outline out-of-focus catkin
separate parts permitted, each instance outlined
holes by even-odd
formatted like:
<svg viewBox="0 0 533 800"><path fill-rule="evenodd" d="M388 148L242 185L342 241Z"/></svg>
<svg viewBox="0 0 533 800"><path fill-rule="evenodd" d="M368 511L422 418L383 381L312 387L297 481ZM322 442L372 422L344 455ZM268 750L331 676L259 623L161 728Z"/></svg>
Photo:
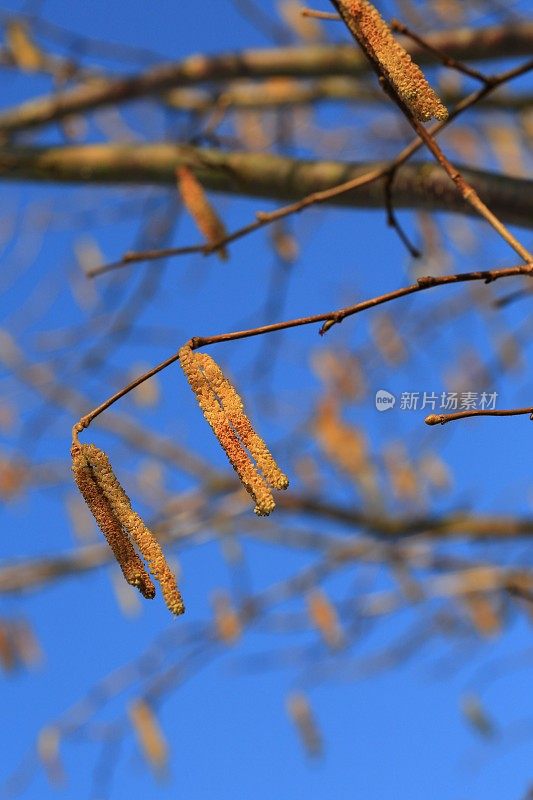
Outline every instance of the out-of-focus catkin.
<svg viewBox="0 0 533 800"><path fill-rule="evenodd" d="M343 638L338 616L335 607L323 591L316 589L307 598L308 611L310 618L329 647L334 648L338 648L342 643Z"/></svg>
<svg viewBox="0 0 533 800"><path fill-rule="evenodd" d="M155 597L155 588L134 549L129 538L103 490L99 485L87 456L89 445L81 445L77 444L72 446L72 468L75 481L88 507L109 544L126 580L129 584L138 588L145 598L151 598Z"/></svg>
<svg viewBox="0 0 533 800"><path fill-rule="evenodd" d="M289 695L286 701L287 710L290 717L294 723L304 746L307 752L310 756L319 756L322 750L322 741L319 729L311 708L308 698L302 692L294 692Z"/></svg>
<svg viewBox="0 0 533 800"><path fill-rule="evenodd" d="M60 734L58 728L53 726L47 726L41 730L37 738L37 753L39 758L45 769L48 778L52 786L57 787L64 785L66 777L60 755Z"/></svg>
<svg viewBox="0 0 533 800"><path fill-rule="evenodd" d="M191 170L185 165L176 170L180 194L184 205L209 245L215 244L227 236L226 228L211 204L201 184ZM228 252L223 246L216 250L222 260L228 260Z"/></svg>
<svg viewBox="0 0 533 800"><path fill-rule="evenodd" d="M228 644L233 644L240 636L242 632L242 625L238 613L231 603L230 599L225 593L217 592L213 597L213 604L215 616L215 624L217 635L220 639Z"/></svg>
<svg viewBox="0 0 533 800"><path fill-rule="evenodd" d="M488 638L497 636L501 632L502 626L502 622L498 606L493 598L482 592L468 592L463 595L461 599L469 615L474 626L480 635Z"/></svg>
<svg viewBox="0 0 533 800"><path fill-rule="evenodd" d="M245 414L240 397L212 359L204 354L195 352L187 345L180 349L179 359L180 364L195 395L203 413L244 486L256 503L255 512L259 515L268 515L275 507L274 499L267 483L276 488L286 488L288 480L279 469L264 443L256 433ZM264 475L263 479L245 448L251 453Z"/></svg>
<svg viewBox="0 0 533 800"><path fill-rule="evenodd" d="M87 460L90 466L97 484L120 524L135 543L148 565L152 574L160 584L163 596L167 606L171 612L177 615L182 614L185 610L181 595L177 587L176 580L166 560L159 544L138 514L132 509L130 499L117 479L106 454L94 445L88 444L82 446Z"/></svg>
<svg viewBox="0 0 533 800"><path fill-rule="evenodd" d="M448 112L418 66L413 62L410 55L395 39L389 27L373 4L365 0L339 0L338 6L343 18L351 32L373 61L377 62L403 102L407 105L416 119L423 121L428 121L433 118L444 121L447 117Z"/></svg>
<svg viewBox="0 0 533 800"><path fill-rule="evenodd" d="M164 769L168 760L168 747L163 733L156 717L152 709L146 701L142 699L138 699L129 706L129 715L136 733L142 751L149 763L157 773L161 773Z"/></svg>

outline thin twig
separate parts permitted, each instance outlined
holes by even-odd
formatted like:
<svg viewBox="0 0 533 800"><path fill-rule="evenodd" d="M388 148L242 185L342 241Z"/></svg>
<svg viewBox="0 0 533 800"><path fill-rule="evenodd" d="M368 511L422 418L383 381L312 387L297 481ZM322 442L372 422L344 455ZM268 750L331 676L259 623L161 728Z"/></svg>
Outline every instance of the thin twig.
<svg viewBox="0 0 533 800"><path fill-rule="evenodd" d="M387 217L387 224L394 229L409 253L414 258L418 258L422 255L420 251L410 240L407 234L401 225L394 210L392 195L392 190L394 179L396 174L396 170L391 170L386 178L385 185L385 206Z"/></svg>
<svg viewBox="0 0 533 800"><path fill-rule="evenodd" d="M206 337L193 337L187 343L194 349L211 345L265 334L311 324L323 323L319 331L322 335L344 319L371 308L433 287L472 281L483 281L488 284L502 278L526 275L531 276L533 271L533 259L529 264L499 269L453 274L441 276L428 276L420 278L413 284L334 311L270 324L254 328ZM131 382L81 418L73 427L73 441L77 441L79 433L89 426L94 419L116 402L145 381L179 360L179 350L169 357Z"/></svg>
<svg viewBox="0 0 533 800"><path fill-rule="evenodd" d="M301 11L301 15L304 17L316 18L316 19L332 21L341 21L340 15L335 13L329 12L325 12L316 10L309 8L303 8Z"/></svg>
<svg viewBox="0 0 533 800"><path fill-rule="evenodd" d="M440 424L443 425L453 421L469 417L490 416L505 417L523 415L529 415L533 420L533 407L525 407L523 408L495 410L482 409L476 410L468 410L447 414L432 414L427 416L424 420L426 424L431 426Z"/></svg>
<svg viewBox="0 0 533 800"><path fill-rule="evenodd" d="M393 19L391 22L391 29L403 34L411 39L415 42L422 48L436 57L446 66L460 72L481 82L486 85L490 82L489 78L479 71L449 56L439 48L431 44L431 43L414 32L400 21Z"/></svg>

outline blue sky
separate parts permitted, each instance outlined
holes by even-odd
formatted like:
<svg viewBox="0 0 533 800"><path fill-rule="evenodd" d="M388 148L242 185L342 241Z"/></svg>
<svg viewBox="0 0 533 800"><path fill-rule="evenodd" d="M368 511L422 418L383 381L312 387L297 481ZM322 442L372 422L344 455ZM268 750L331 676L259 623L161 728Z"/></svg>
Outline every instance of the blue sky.
<svg viewBox="0 0 533 800"><path fill-rule="evenodd" d="M522 615L501 638L458 648L432 647L407 662L368 679L334 670L333 678L310 688L310 698L325 744L325 755L315 762L306 756L285 711L286 693L307 683L309 671L300 667L251 669L252 657L287 645L287 637L252 629L242 642L197 667L157 710L171 753L168 779L156 784L129 730L117 755L80 736L61 745L68 782L59 795L92 799L154 796L192 800L235 798L410 800L489 800L504 797L521 800L533 778L529 764L533 715L530 699L530 628ZM379 415L372 404L373 391L442 391L444 368L459 364L468 344L490 360L492 330L525 330L529 310L519 303L498 316L460 315L457 322L431 322L420 334L408 334L420 311L426 313L447 297L461 298L461 291L449 288L402 301L401 331L410 336L411 360L404 370L393 370L375 358L366 400L346 413L365 431L373 452L401 437L412 455L433 447L443 454L455 477L455 489L433 507L438 510L473 508L481 512L527 513L532 507L524 443L529 430L527 419L476 420L452 427L427 429L422 414L396 410ZM146 605L131 619L120 612L107 569L61 581L35 593L0 597L0 617L28 616L46 657L38 668L1 677L0 778L8 777L31 751L37 735L110 673L135 659L169 631L169 617L161 602ZM107 368L84 380L83 391L97 402L116 389L117 376L138 365L158 363L191 335L207 335L272 321L265 308L270 277L276 265L264 233L237 242L229 264L198 258L133 268L96 284L96 295L120 306L139 289L149 270L160 270L159 287L138 322L140 334L114 348ZM109 209L121 202L121 190L3 184L4 209L17 211L20 228L29 225L22 208L55 209L44 245L28 256L27 270L0 297L1 322L39 361L38 336L81 322L83 313L73 300L76 285L73 250L81 234L92 236L108 260L114 260L135 243L139 224L127 214L115 223L91 221L73 233L67 217L76 204ZM386 226L383 212L310 211L293 222L301 248L278 319L322 312L408 284L413 267L395 233ZM225 0L166 2L69 2L48 0L33 9L71 32L146 49L167 59L260 46L268 42ZM357 316L319 340L316 329L302 328L279 335L279 354L268 382L249 379L263 342L237 341L215 350L222 363L230 367L274 441L309 414L321 385L311 366L311 353L338 347L369 348L368 321ZM47 413L45 430L31 444L33 457L68 471L55 490L36 489L0 510L3 534L0 558L7 560L67 551L76 543L62 502L70 491L67 457L72 419ZM207 461L230 472L195 407L178 368L160 376L161 402L157 409L136 410L128 397L114 410L135 413L145 426L194 446ZM206 541L179 553L190 624L209 618L211 591L232 582L218 542L206 532ZM307 562L305 556L245 540L253 588L258 591ZM479 223L472 223L477 245L465 253L449 244L453 272L515 264L517 258ZM460 710L461 695L479 690L498 731L493 740L485 742L469 728ZM503 407L531 404L531 382L524 369L507 382L487 383ZM217 197L216 202L230 230L246 222L269 203ZM19 431L42 412L40 401L1 376L9 403L21 408ZM3 107L50 89L44 77L4 82ZM164 119L136 103L127 111L127 122L139 137L147 124L154 139L165 135ZM58 796L39 765L24 770L25 797L44 799ZM135 685L107 704L99 721L127 725L123 705L137 695ZM95 426L94 440L106 442L131 477L140 459ZM483 666L524 652L523 669L508 668L502 679L483 682ZM385 623L374 630L369 647L398 639L411 616ZM80 357L72 345L55 353L57 372L67 383ZM191 221L182 218L171 240L178 245L198 239ZM354 124L345 109L330 109L321 116L325 127ZM25 328L15 310L34 295L34 322ZM372 144L360 156L348 138L336 157L372 157ZM265 392L281 398L277 411L263 416ZM99 340L98 324L83 335L82 353ZM164 212L175 200L170 191L152 198ZM348 489L331 474L332 494L344 500ZM17 251L5 249L6 275L16 268ZM170 621L177 638L190 626L187 619ZM487 545L481 553L507 559L505 549ZM351 576L331 582L332 591L346 592ZM2 7L12 12L33 8L13 2ZM401 214L409 230L417 230L412 214ZM184 489L186 479L177 476L169 488ZM158 329L155 343L141 331ZM2 447L13 448L13 439L6 434ZM518 231L527 245L531 235ZM283 452L293 463L295 452ZM151 669L150 657L140 668Z"/></svg>

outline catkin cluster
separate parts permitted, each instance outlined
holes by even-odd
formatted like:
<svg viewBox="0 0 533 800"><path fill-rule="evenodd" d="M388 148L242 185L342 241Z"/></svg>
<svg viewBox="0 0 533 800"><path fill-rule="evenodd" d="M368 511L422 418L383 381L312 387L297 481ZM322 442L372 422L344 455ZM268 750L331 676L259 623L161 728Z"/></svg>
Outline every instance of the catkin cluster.
<svg viewBox="0 0 533 800"><path fill-rule="evenodd" d="M197 399L203 413L244 486L255 501L255 512L259 515L269 515L275 506L271 488L286 489L289 481L277 465L265 443L254 429L244 411L242 400L233 386L213 359L205 353L195 352L187 345L180 349L179 358L180 364Z"/></svg>
<svg viewBox="0 0 533 800"><path fill-rule="evenodd" d="M403 47L396 41L389 27L373 4L365 0L341 0L339 6L346 24L359 43L374 61L378 62L386 76L402 100L409 108L414 116L421 121L428 121L433 118L444 121L448 115L448 111L427 81L423 73Z"/></svg>
<svg viewBox="0 0 533 800"><path fill-rule="evenodd" d="M148 565L151 573L160 585L165 602L172 613L181 614L185 609L175 578L167 563L159 544L137 513L132 509L130 500L115 475L106 454L94 445L77 443L72 446L73 472L76 483L98 525L104 534L128 583L138 588L145 598L155 597L155 587L134 548L134 543Z"/></svg>

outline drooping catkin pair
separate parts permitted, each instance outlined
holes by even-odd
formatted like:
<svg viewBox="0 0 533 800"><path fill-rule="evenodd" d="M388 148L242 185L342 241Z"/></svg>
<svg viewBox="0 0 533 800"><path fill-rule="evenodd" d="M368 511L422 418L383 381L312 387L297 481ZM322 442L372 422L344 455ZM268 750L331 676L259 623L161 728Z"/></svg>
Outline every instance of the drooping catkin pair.
<svg viewBox="0 0 533 800"><path fill-rule="evenodd" d="M98 525L104 534L128 583L138 588L145 598L155 597L155 588L141 560L134 549L134 543L149 566L153 576L160 584L165 602L172 613L179 614L184 612L184 605L173 574L169 567L159 544L137 513L132 509L130 500L114 474L107 455L93 444L74 443L72 448L73 470L75 481Z"/></svg>
<svg viewBox="0 0 533 800"><path fill-rule="evenodd" d="M337 5L347 26L360 45L371 58L380 65L381 69L402 100L417 120L428 121L433 118L444 121L447 117L448 112L418 66L413 62L410 55L395 39L389 27L373 4L367 0L339 0Z"/></svg>
<svg viewBox="0 0 533 800"><path fill-rule="evenodd" d="M256 503L255 512L259 515L268 515L275 507L271 489L287 489L288 479L281 471L265 443L254 429L245 413L242 401L236 390L213 359L205 353L195 352L187 344L179 351L179 361L203 413L244 486Z"/></svg>

